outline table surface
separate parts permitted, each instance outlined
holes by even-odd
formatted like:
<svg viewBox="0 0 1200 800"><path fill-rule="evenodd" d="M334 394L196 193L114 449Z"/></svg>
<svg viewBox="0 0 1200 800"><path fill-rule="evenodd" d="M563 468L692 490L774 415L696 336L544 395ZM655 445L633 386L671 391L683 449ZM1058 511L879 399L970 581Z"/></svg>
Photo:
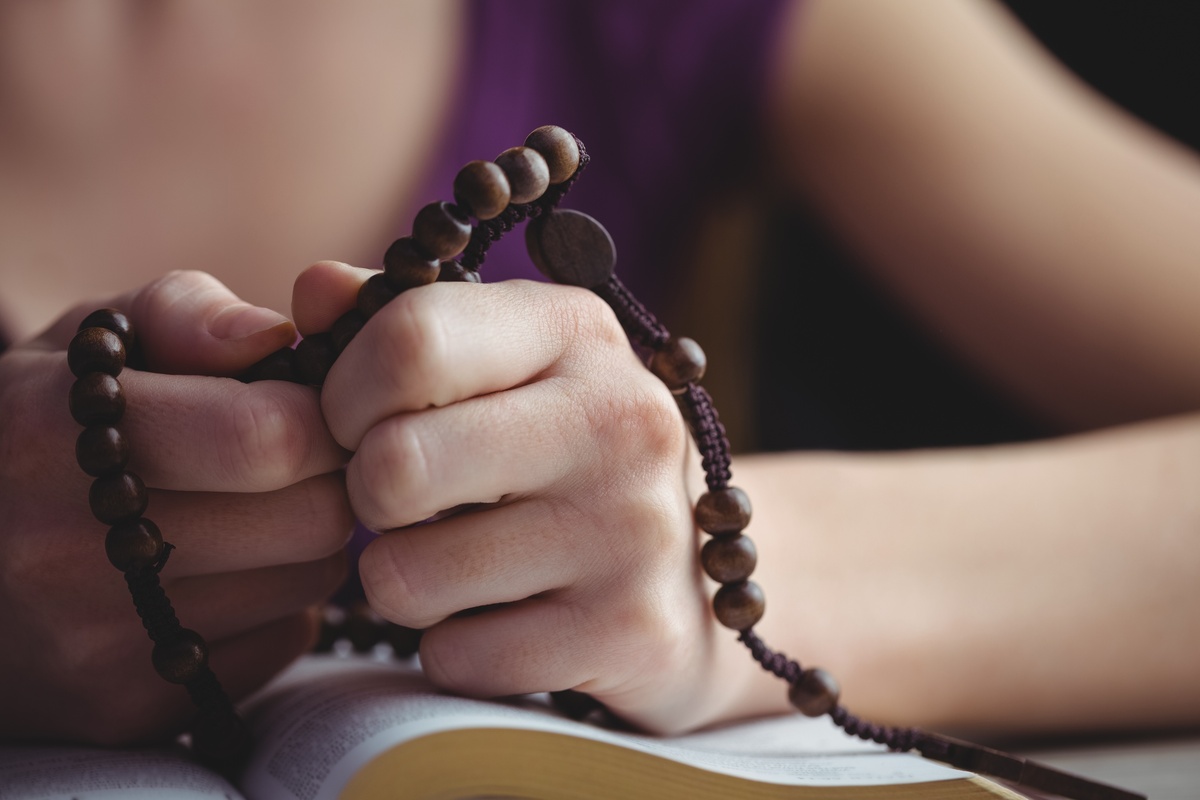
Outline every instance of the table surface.
<svg viewBox="0 0 1200 800"><path fill-rule="evenodd" d="M1200 730L1186 733L1140 737L1136 739L1119 739L1088 741L1068 741L1007 744L1013 751L1058 768L1144 794L1151 800L1200 800Z"/></svg>

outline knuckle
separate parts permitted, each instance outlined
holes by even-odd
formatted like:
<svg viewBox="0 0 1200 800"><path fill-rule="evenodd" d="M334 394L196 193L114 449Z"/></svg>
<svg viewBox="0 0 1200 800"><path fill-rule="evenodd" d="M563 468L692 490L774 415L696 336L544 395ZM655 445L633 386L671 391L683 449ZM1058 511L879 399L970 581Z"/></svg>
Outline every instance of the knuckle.
<svg viewBox="0 0 1200 800"><path fill-rule="evenodd" d="M255 391L253 386L233 394L224 419L226 428L220 440L230 445L221 451L222 466L232 480L251 489L261 490L279 488L292 484L297 478L309 448L307 433L293 405L282 393L271 391Z"/></svg>
<svg viewBox="0 0 1200 800"><path fill-rule="evenodd" d="M657 382L640 377L627 383L623 390L597 397L589 412L592 434L599 446L610 449L617 447L623 454L623 463L639 474L668 467L673 471L679 469L687 444L687 432L681 415L667 390Z"/></svg>
<svg viewBox="0 0 1200 800"><path fill-rule="evenodd" d="M628 340L615 314L607 303L593 292L575 287L555 287L562 290L561 295L554 307L560 310L556 318L563 327L563 333L576 340L597 342L607 345L628 349Z"/></svg>
<svg viewBox="0 0 1200 800"><path fill-rule="evenodd" d="M426 404L439 405L435 389L443 383L438 378L439 370L445 361L448 347L448 338L443 315L437 312L437 304L429 300L431 292L403 293L378 315L383 320L383 330L377 339L380 363L391 366L383 372L389 384L386 388L400 400L405 407L422 406Z"/></svg>
<svg viewBox="0 0 1200 800"><path fill-rule="evenodd" d="M370 605L382 616L397 624L413 628L424 628L436 621L423 614L421 609L426 593L419 564L408 538L402 533L386 535L369 546L360 556L359 570L364 592Z"/></svg>
<svg viewBox="0 0 1200 800"><path fill-rule="evenodd" d="M422 507L428 469L428 454L417 426L409 419L397 416L369 433L350 463L349 479L350 501L354 511L368 528L380 531L418 520L398 518L401 510L409 516Z"/></svg>

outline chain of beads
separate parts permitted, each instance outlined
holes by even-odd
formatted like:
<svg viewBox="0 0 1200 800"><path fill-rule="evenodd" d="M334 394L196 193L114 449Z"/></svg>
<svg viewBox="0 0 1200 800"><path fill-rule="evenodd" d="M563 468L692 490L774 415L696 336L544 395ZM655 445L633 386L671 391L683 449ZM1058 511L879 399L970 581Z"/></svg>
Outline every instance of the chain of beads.
<svg viewBox="0 0 1200 800"><path fill-rule="evenodd" d="M154 646L151 658L155 670L167 681L184 685L199 712L193 726L193 747L211 763L222 768L234 765L249 746L249 735L208 664L208 648L202 636L181 625L161 585L159 575L172 549L154 522L144 516L149 496L140 477L127 469L130 453L128 443L117 426L125 413L126 399L118 378L137 342L128 317L114 309L101 309L84 319L68 348L68 366L77 379L70 390L69 405L72 417L84 427L76 442L76 459L83 471L94 478L88 497L93 516L110 527L105 540L105 551L112 565L123 572L134 606Z"/></svg>
<svg viewBox="0 0 1200 800"><path fill-rule="evenodd" d="M901 749L912 747L912 731L863 725L838 705L838 685L825 670L805 668L766 647L752 630L765 611L765 594L750 578L758 560L752 540L743 533L752 516L749 498L731 484L729 443L710 397L699 383L707 366L704 353L693 339L673 337L613 274L616 247L601 224L584 213L556 208L590 159L581 141L560 127L546 126L532 132L523 146L508 149L492 162L470 161L454 180L454 202L432 202L417 212L410 235L394 241L383 258L384 268L361 286L356 307L339 318L328 332L307 336L293 349L284 347L256 364L241 378L248 382L270 378L320 386L334 361L371 317L401 292L437 281L480 282L478 271L490 244L527 219L526 246L535 265L553 281L592 289L612 307L631 341L648 354L648 368L674 393L701 454L708 489L694 508L696 525L711 536L700 552L704 570L720 587L712 600L716 620L737 632L759 664L788 682L790 702L806 716L830 714L850 731ZM129 448L116 427L126 404L117 378L135 341L126 316L109 308L87 317L67 352L71 369L79 379L71 391L71 414L86 427L76 448L80 467L96 478L90 495L94 514L111 527L106 545L111 562L125 573L135 605L155 645L152 661L165 679L185 685L202 712L195 743L202 752L222 738L224 751L235 751L245 746L246 735L208 665L204 639L179 624L157 578L171 548L154 524L142 516L148 503L145 487L136 475L126 470ZM317 649L329 649L343 637L361 652L387 641L402 656L416 652L420 632L388 624L362 607L351 612L326 611ZM587 707L569 694L559 695L563 703L581 711ZM203 732L224 727L228 736L214 737Z"/></svg>

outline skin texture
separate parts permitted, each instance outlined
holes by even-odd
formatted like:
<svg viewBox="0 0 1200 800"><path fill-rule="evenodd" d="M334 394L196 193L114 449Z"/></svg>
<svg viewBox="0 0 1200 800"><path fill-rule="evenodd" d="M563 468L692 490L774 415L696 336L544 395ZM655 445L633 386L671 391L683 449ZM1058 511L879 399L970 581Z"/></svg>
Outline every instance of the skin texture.
<svg viewBox="0 0 1200 800"><path fill-rule="evenodd" d="M0 274L4 274L3 323L21 342L0 359L0 634L11 646L0 659L0 736L116 743L153 737L183 722L187 699L154 676L123 585L96 547L103 532L83 504L88 482L70 459L78 427L62 409L70 382L63 349L80 317L117 297L151 347L148 372L125 371L134 470L151 486L150 515L178 547L163 576L181 618L214 644L213 665L233 694L244 695L305 649L313 631L310 609L336 586L352 517L385 532L363 553L362 580L376 610L397 622L429 628L420 656L433 680L477 696L577 687L648 730L672 731L786 708L783 686L759 670L712 617L690 510L703 482L673 399L635 359L610 311L586 291L531 283L434 285L408 292L373 318L338 361L321 391L270 383L244 385L228 377L302 333L325 330L351 305L367 271L322 257L382 253L387 225L415 210L423 155L438 136L445 88L413 76L451 77L460 13L455 3L361 3L354 14L329 16L327 4L292 4L287 15L195 3L86 18L83 4L6 4L1 29L34 43L74 36L73 61L45 65L36 46L1 46L0 94L21 122L0 133ZM886 721L1027 731L1177 725L1200 720L1195 627L1200 465L1195 303L1200 242L1181 213L1200 199L1195 159L1113 111L1059 72L987 4L827 0L798 6L781 25L765 126L784 189L805 193L867 258L879 280L1005 391L1079 436L1020 446L882 455L789 454L738 459L734 478L754 499L760 582L770 605L759 631L778 649L835 672L854 711ZM371 130L339 124L372 108ZM218 110L238 124L206 128ZM287 146L262 159L264 140ZM246 205L201 201L235 195Z"/></svg>

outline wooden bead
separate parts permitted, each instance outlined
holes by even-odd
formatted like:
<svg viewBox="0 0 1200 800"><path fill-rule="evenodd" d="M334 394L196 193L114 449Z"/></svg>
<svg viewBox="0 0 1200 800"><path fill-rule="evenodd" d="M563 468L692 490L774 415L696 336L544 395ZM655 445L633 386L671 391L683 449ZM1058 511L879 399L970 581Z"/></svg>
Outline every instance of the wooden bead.
<svg viewBox="0 0 1200 800"><path fill-rule="evenodd" d="M295 371L301 382L311 385L319 386L323 384L329 371L337 357L337 352L330 333L317 333L304 338L298 344L295 351Z"/></svg>
<svg viewBox="0 0 1200 800"><path fill-rule="evenodd" d="M441 263L441 271L438 277L438 282L458 282L481 283L481 278L478 271L467 268L457 261L451 260Z"/></svg>
<svg viewBox="0 0 1200 800"><path fill-rule="evenodd" d="M114 475L97 478L92 484L89 493L89 503L94 516L103 523L114 525L119 522L140 517L148 506L148 494L142 480L136 475L126 471Z"/></svg>
<svg viewBox="0 0 1200 800"><path fill-rule="evenodd" d="M419 246L437 259L449 259L461 253L469 243L472 229L469 219L456 205L446 202L434 202L423 207L417 214L413 223L412 238ZM435 272L427 283L437 279Z"/></svg>
<svg viewBox="0 0 1200 800"><path fill-rule="evenodd" d="M788 694L790 703L806 716L818 717L833 711L837 706L840 695L840 688L836 680L825 670L818 668L811 668L803 671L797 682L790 686Z"/></svg>
<svg viewBox="0 0 1200 800"><path fill-rule="evenodd" d="M336 320L330 331L330 335L337 353L342 353L366 323L366 319L358 309L351 309Z"/></svg>
<svg viewBox="0 0 1200 800"><path fill-rule="evenodd" d="M203 638L193 630L180 628L176 637L168 641L156 643L152 653L152 662L155 669L161 677L171 683L184 684L200 676L207 666L208 648Z"/></svg>
<svg viewBox="0 0 1200 800"><path fill-rule="evenodd" d="M398 658L406 658L418 653L423 631L394 624L388 624L384 630L384 639L391 647Z"/></svg>
<svg viewBox="0 0 1200 800"><path fill-rule="evenodd" d="M69 406L72 417L82 425L113 424L121 419L126 408L126 401L120 382L110 374L103 372L90 372L76 380L72 386L69 395Z"/></svg>
<svg viewBox="0 0 1200 800"><path fill-rule="evenodd" d="M649 368L674 394L681 394L687 390L687 385L702 378L706 369L706 358L704 352L694 340L686 337L670 338L659 350L653 353L649 362Z"/></svg>
<svg viewBox="0 0 1200 800"><path fill-rule="evenodd" d="M111 308L103 308L89 314L80 324L77 330L81 331L89 327L100 327L114 332L121 338L127 353L132 351L135 340L135 336L133 326L127 315L117 309Z"/></svg>
<svg viewBox="0 0 1200 800"><path fill-rule="evenodd" d="M265 380L275 380L291 382L297 382L298 378L295 367L295 352L290 346L277 350L254 364L240 378L243 382L250 383Z"/></svg>
<svg viewBox="0 0 1200 800"><path fill-rule="evenodd" d="M110 563L120 571L140 570L152 568L162 559L164 544L160 529L151 520L139 518L118 523L109 529L105 542L105 550Z"/></svg>
<svg viewBox="0 0 1200 800"><path fill-rule="evenodd" d="M397 293L436 281L440 273L440 262L417 243L413 237L403 237L391 243L384 257L384 273L390 288Z"/></svg>
<svg viewBox="0 0 1200 800"><path fill-rule="evenodd" d="M519 204L532 202L542 196L550 185L550 172L546 161L540 153L528 147L521 146L507 149L495 159L495 163L502 169L508 181L511 192L510 203Z"/></svg>
<svg viewBox="0 0 1200 800"><path fill-rule="evenodd" d="M721 490L706 492L697 502L694 516L698 527L710 534L726 534L740 532L750 523L752 509L749 498L744 491L737 487L731 486Z"/></svg>
<svg viewBox="0 0 1200 800"><path fill-rule="evenodd" d="M102 477L114 474L124 469L128 461L130 453L128 444L117 428L104 424L97 424L85 428L78 436L75 449L77 462L83 471L93 477Z"/></svg>
<svg viewBox="0 0 1200 800"><path fill-rule="evenodd" d="M511 200L511 189L507 178L500 166L493 162L483 161L471 161L460 170L453 183L453 192L456 204L466 213L480 220L489 220L503 212Z"/></svg>
<svg viewBox="0 0 1200 800"><path fill-rule="evenodd" d="M574 210L554 209L526 225L526 245L530 258L542 273L557 283L578 286L591 289L606 283L612 275L616 260L615 245L605 228L592 217Z"/></svg>
<svg viewBox="0 0 1200 800"><path fill-rule="evenodd" d="M562 183L572 176L578 168L580 159L580 151L575 137L565 129L555 125L546 125L538 128L529 134L524 144L542 155L548 165L549 181L552 185Z"/></svg>
<svg viewBox="0 0 1200 800"><path fill-rule="evenodd" d="M99 327L90 327L77 332L67 350L69 368L76 377L82 377L92 372L103 372L113 376L118 376L125 364L126 354L124 343L119 335L105 328Z"/></svg>
<svg viewBox="0 0 1200 800"><path fill-rule="evenodd" d="M367 279L360 289L357 298L357 308L365 319L369 319L398 295L388 284L384 273L380 272Z"/></svg>
<svg viewBox="0 0 1200 800"><path fill-rule="evenodd" d="M713 602L714 613L721 624L734 630L743 631L752 628L761 618L765 611L765 597L759 586L752 581L724 584L716 593Z"/></svg>
<svg viewBox="0 0 1200 800"><path fill-rule="evenodd" d="M757 554L756 549L751 539L739 533L718 536L707 542L701 550L701 561L706 573L714 580L720 583L735 583L747 580L756 568Z"/></svg>

